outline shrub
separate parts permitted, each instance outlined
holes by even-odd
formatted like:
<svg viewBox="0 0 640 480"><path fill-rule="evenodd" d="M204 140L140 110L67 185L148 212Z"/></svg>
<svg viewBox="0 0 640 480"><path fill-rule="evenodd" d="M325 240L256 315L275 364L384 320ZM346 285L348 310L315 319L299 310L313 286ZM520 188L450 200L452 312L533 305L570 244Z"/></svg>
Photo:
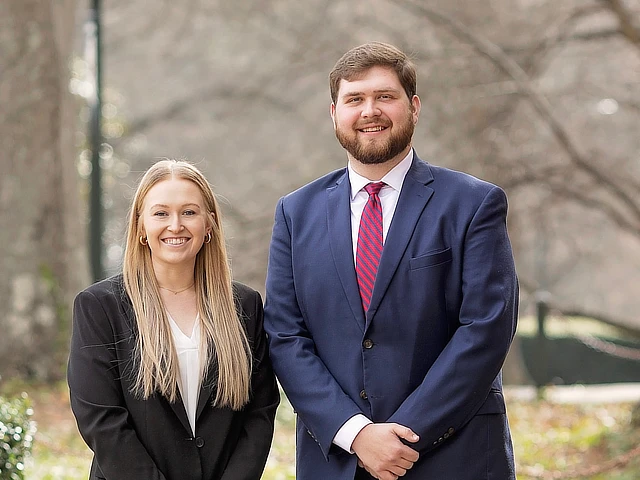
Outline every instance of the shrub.
<svg viewBox="0 0 640 480"><path fill-rule="evenodd" d="M21 398L13 399L7 399L0 396L0 480L24 480L25 459L30 453L35 432L35 424L31 419L33 412L26 394L23 394Z"/></svg>

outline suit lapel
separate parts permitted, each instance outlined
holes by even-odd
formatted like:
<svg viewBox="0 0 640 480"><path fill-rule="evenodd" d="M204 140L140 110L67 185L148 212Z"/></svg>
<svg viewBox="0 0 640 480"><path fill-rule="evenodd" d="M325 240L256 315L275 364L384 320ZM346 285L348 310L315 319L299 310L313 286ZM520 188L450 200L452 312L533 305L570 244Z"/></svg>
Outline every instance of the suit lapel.
<svg viewBox="0 0 640 480"><path fill-rule="evenodd" d="M327 189L327 219L329 239L334 262L343 289L355 319L360 327L364 328L364 314L358 288L353 257L353 249L351 233L350 186L346 169L344 174L335 185Z"/></svg>
<svg viewBox="0 0 640 480"><path fill-rule="evenodd" d="M411 239L417 223L426 205L434 192L427 184L433 180L432 174L427 164L420 160L415 154L412 164L405 178L392 221L386 239L377 274L367 318L367 326L378 307L389 286L390 282Z"/></svg>

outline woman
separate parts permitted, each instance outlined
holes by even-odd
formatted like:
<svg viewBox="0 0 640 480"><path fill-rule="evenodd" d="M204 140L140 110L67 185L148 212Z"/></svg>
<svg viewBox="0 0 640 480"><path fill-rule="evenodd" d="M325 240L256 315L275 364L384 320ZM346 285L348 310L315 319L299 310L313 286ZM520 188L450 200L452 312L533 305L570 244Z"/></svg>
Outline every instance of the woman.
<svg viewBox="0 0 640 480"><path fill-rule="evenodd" d="M77 295L74 305L72 342L67 373L72 407L81 434L94 454L89 479L128 480L205 480L260 479L271 444L279 395L269 359L263 326L262 300L258 292L231 280L219 208L209 183L195 167L184 161L164 160L153 165L142 178L131 205L122 274L97 283Z"/></svg>

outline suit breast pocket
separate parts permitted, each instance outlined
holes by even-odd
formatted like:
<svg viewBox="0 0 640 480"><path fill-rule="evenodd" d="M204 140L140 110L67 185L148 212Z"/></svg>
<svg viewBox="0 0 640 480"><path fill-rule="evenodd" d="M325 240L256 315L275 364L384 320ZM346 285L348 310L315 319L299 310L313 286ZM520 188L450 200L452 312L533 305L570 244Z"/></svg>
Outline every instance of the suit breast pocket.
<svg viewBox="0 0 640 480"><path fill-rule="evenodd" d="M409 264L410 270L416 270L435 266L450 262L452 261L452 253L451 248L446 248L446 249L430 253L416 257L410 259Z"/></svg>

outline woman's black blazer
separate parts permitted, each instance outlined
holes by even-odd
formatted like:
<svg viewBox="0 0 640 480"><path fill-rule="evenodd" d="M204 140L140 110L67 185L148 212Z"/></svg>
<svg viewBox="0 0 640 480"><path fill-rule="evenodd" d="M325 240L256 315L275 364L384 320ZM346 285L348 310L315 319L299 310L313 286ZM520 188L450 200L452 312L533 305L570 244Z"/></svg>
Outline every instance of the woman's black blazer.
<svg viewBox="0 0 640 480"><path fill-rule="evenodd" d="M215 387L215 376L206 379L200 392L196 421L196 432L193 436L181 398L172 403L158 393L146 400L137 399L130 393L132 382L132 356L136 334L131 303L123 287L122 276L118 275L95 284L78 294L75 300L70 355L67 374L72 408L80 433L94 454L89 479L128 480L256 480L260 478L271 446L276 409L279 402L278 389L269 359L263 325L262 300L259 293L239 283L233 283L237 307L245 326L254 356L250 403L241 411L235 412L227 408L213 408L212 403Z"/></svg>

